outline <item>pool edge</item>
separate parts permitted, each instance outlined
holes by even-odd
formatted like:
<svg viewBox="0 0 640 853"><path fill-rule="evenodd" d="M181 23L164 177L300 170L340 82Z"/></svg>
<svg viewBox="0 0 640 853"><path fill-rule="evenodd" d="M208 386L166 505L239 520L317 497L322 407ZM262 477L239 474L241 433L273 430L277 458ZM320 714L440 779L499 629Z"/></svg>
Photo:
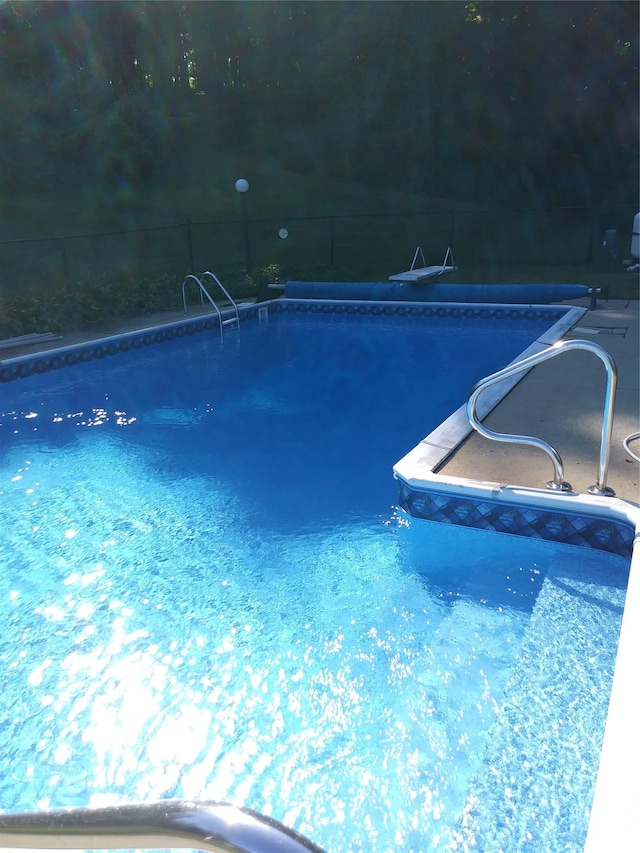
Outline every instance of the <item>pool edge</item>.
<svg viewBox="0 0 640 853"><path fill-rule="evenodd" d="M636 785L625 785L628 769L640 767L640 698L635 694L634 683L637 673L635 649L640 648L640 548L636 547L640 541L640 506L627 501L582 495L559 495L537 489L528 489L490 482L443 476L433 472L465 437L456 439L456 434L466 428L466 435L471 431L463 406L393 467L398 480L396 468L419 450L420 467L407 481L414 488L423 484L439 493L451 493L463 498L497 500L507 507L529 501L535 506L557 512L572 507L595 518L615 518L622 525L634 531L631 546L631 565L603 745L585 852L590 853L608 853L613 849L626 849L628 839L634 837L637 828L631 822L635 818ZM75 356L69 363L74 363L76 354L93 347L95 359L112 353L106 347L118 341L139 340L138 346L146 346L167 338L217 328L217 320L210 315L206 317L189 317L169 323L82 342L0 361L0 369L12 370L22 365L56 359L47 369L66 365L63 355ZM551 329L558 332L557 339L576 322L569 322L571 308L556 305L567 314L515 360L550 346ZM287 310L284 304L295 300L282 299L241 308L241 316L271 310ZM489 391L483 404L490 410L500 400L491 401ZM349 302L349 313L357 313L360 302ZM322 311L322 302L315 300L315 311ZM571 315L577 319L587 309L574 309L580 313ZM403 310L410 310L411 303L401 303ZM395 303L384 303L385 309L392 308ZM440 303L437 310L445 310L446 306ZM465 307L455 303L455 311ZM521 311L528 306L518 305Z"/></svg>
<svg viewBox="0 0 640 853"><path fill-rule="evenodd" d="M543 530L508 530L516 508L526 507L538 512L541 518L565 518L571 515L600 523L610 533L616 529L628 531L620 555L628 546L630 562L629 576L600 758L584 853L608 853L612 850L624 849L637 830L635 816L640 763L640 692L636 689L637 669L637 650L640 646L640 505L621 499L573 493L557 493L546 490L440 475L433 470L437 465L433 445L423 454L420 445L394 465L394 477L398 480L402 499L403 488L415 496L425 495L425 506L434 500L436 508L452 507L448 522L487 527L488 514L475 517L464 518L466 507L490 507L492 529L517 535L546 537ZM610 550L606 540L576 544ZM439 521L428 506L424 516ZM420 460L419 469L415 468L416 458Z"/></svg>

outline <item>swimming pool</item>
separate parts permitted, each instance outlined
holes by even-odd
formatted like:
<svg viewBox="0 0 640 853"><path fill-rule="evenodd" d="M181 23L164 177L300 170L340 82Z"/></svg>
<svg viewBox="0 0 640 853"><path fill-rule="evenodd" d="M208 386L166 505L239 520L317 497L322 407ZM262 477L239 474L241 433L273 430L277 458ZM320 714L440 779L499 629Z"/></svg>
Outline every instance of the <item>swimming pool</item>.
<svg viewBox="0 0 640 853"><path fill-rule="evenodd" d="M5 522L0 593L5 627L0 658L3 739L2 806L12 810L178 797L223 799L271 814L331 850L444 850L474 843L482 849L581 850L603 730L628 569L628 558L556 543L536 542L411 519L397 508L392 463L462 401L477 378L505 364L564 316L564 310L288 304L262 310L223 340L179 326L163 340L126 339L3 366L5 386L0 475Z"/></svg>

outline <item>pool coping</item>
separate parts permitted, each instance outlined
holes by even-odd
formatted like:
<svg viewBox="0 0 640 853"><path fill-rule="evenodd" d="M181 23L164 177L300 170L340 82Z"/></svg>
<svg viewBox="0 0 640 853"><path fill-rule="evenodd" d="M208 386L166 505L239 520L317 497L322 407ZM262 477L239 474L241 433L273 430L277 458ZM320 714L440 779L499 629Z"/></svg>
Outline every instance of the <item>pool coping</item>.
<svg viewBox="0 0 640 853"><path fill-rule="evenodd" d="M492 517L509 525L513 507L522 506L561 515L613 522L628 534L621 546L630 550L631 564L606 725L586 845L584 853L608 853L612 849L623 849L635 832L635 786L626 784L630 767L637 776L640 765L640 699L635 689L636 649L640 648L640 546L640 506L625 500L570 493L566 494L437 474L439 467L472 431L463 405L396 463L393 470L396 479L414 493L421 492L458 503L457 511L462 504L491 505L506 510ZM207 331L220 329L216 314L204 314L121 332L0 360L0 383L64 366ZM315 313L330 311L337 303L346 314L413 313L424 316L464 316L467 308L477 315L487 311L557 309L565 314L513 361L541 351L559 340L586 312L586 308L563 305L511 305L497 304L378 302L279 298L268 302L238 306L241 317L268 320L269 312L307 309ZM526 374L522 373L487 390L478 401L478 417L484 418ZM518 535L539 535L539 530L529 534L523 529ZM233 312L223 311L225 319ZM458 512L456 520L464 523Z"/></svg>

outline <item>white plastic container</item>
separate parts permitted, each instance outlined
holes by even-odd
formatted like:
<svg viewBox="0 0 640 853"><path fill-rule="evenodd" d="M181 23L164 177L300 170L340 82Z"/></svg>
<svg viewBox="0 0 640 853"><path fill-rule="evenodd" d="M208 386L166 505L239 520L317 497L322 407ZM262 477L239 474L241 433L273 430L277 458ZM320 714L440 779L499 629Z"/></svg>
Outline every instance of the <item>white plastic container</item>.
<svg viewBox="0 0 640 853"><path fill-rule="evenodd" d="M634 218L632 235L631 240L631 256L636 259L640 259L640 213L637 213Z"/></svg>

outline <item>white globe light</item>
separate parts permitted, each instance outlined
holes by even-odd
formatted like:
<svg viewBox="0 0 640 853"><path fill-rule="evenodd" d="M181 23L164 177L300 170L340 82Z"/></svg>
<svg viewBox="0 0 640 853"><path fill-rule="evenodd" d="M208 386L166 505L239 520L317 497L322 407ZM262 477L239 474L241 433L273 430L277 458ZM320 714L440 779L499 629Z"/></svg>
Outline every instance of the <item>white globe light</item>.
<svg viewBox="0 0 640 853"><path fill-rule="evenodd" d="M287 229L285 228L281 228L278 233L278 236L283 240L287 238L289 233Z"/></svg>
<svg viewBox="0 0 640 853"><path fill-rule="evenodd" d="M235 184L235 188L237 192L242 193L247 192L249 188L249 184L247 180L243 179L238 179Z"/></svg>

